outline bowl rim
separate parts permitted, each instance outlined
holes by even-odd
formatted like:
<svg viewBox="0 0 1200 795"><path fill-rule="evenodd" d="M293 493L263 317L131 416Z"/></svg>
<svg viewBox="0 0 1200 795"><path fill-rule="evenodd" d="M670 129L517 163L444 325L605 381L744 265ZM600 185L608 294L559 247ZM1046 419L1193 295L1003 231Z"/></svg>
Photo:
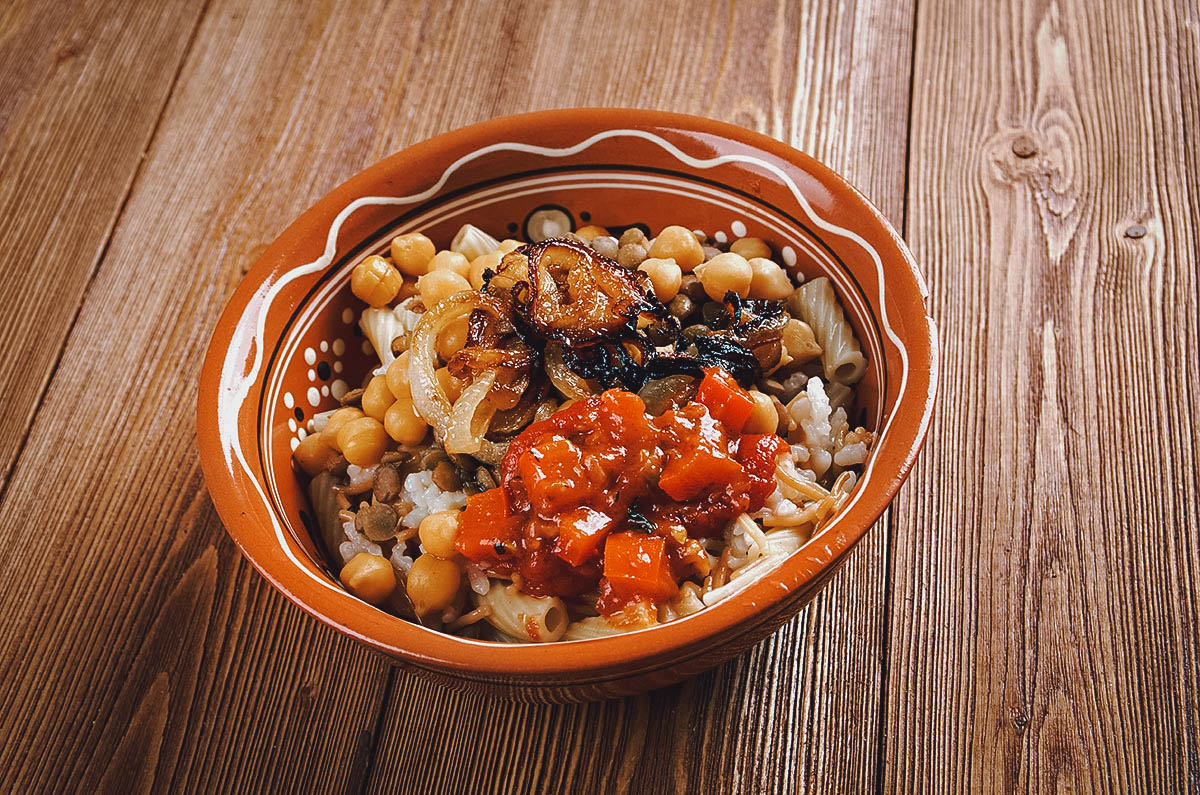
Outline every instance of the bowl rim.
<svg viewBox="0 0 1200 795"><path fill-rule="evenodd" d="M729 640L757 623L752 620L788 609L803 586L839 564L887 508L911 469L928 431L938 387L939 344L936 326L928 310L928 291L910 251L886 217L854 186L820 161L778 140L726 122L658 110L611 108L570 108L509 115L451 130L399 151L363 169L325 195L289 225L259 257L230 296L208 343L197 396L197 440L204 476L218 514L243 555L276 588L311 616L375 649L413 665L480 681L508 680L530 685L590 684L665 667L712 650L704 640ZM892 410L899 420L888 431L903 456L894 472L881 472L859 498L862 520L853 523L837 522L770 571L718 603L678 621L618 635L549 644L498 644L441 633L388 614L352 597L334 602L315 584L278 565L279 557L261 544L268 536L241 503L239 484L251 478L233 467L222 445L217 408L223 368L240 319L257 290L280 270L277 256L294 239L305 237L315 220L334 217L358 197L377 195L384 176L403 164L430 159L447 149L478 148L499 142L535 140L539 127L580 128L580 141L596 130L682 131L714 136L772 156L810 175L826 189L885 234L887 250L875 247L880 259L892 262L887 289L895 291L898 278L906 283L905 320L912 328L905 340L906 352L919 355L921 365L906 371L912 382Z"/></svg>

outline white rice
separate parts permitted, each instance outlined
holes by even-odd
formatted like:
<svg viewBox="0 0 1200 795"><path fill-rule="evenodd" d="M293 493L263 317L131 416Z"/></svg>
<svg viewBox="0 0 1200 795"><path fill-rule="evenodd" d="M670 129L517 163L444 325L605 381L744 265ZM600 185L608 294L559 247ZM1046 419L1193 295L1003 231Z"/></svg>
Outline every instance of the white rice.
<svg viewBox="0 0 1200 795"><path fill-rule="evenodd" d="M834 454L834 463L840 466L845 467L861 464L866 461L867 449L867 445L863 442L856 442L843 447Z"/></svg>
<svg viewBox="0 0 1200 795"><path fill-rule="evenodd" d="M350 488L356 491L366 483L373 479L377 466L373 466L364 468L351 464L347 466L347 475L350 480Z"/></svg>
<svg viewBox="0 0 1200 795"><path fill-rule="evenodd" d="M390 561L395 569L407 575L413 564L414 559L406 554L404 544L397 544L393 549L390 557Z"/></svg>
<svg viewBox="0 0 1200 795"><path fill-rule="evenodd" d="M420 523L426 516L443 511L461 509L466 505L467 495L465 491L442 491L433 481L433 475L430 470L409 474L405 479L400 499L413 505L412 510L401 520L404 526L410 528L418 527Z"/></svg>
<svg viewBox="0 0 1200 795"><path fill-rule="evenodd" d="M338 550L344 564L350 561L356 555L363 552L377 556L382 556L382 548L356 531L353 520L343 522L343 531L348 540L341 543Z"/></svg>

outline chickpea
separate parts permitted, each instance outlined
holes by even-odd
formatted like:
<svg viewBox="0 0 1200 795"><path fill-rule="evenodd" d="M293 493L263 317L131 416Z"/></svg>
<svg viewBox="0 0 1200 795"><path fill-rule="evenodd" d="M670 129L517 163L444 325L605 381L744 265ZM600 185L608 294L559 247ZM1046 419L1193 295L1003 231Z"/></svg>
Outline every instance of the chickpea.
<svg viewBox="0 0 1200 795"><path fill-rule="evenodd" d="M418 444L424 440L428 430L428 426L416 411L414 403L411 399L397 399L388 409L384 418L384 427L388 436L402 445L411 446Z"/></svg>
<svg viewBox="0 0 1200 795"><path fill-rule="evenodd" d="M714 301L722 301L726 292L731 291L743 298L748 297L753 272L748 262L739 255L731 252L722 254L704 263L696 269L696 274L707 295Z"/></svg>
<svg viewBox="0 0 1200 795"><path fill-rule="evenodd" d="M500 242L499 250L504 253L508 253L515 250L525 244L520 241L513 239L506 239Z"/></svg>
<svg viewBox="0 0 1200 795"><path fill-rule="evenodd" d="M452 356L460 351L465 347L469 329L469 316L463 316L446 327L436 342L437 355L444 361L449 361Z"/></svg>
<svg viewBox="0 0 1200 795"><path fill-rule="evenodd" d="M337 435L338 446L348 462L360 467L369 467L378 463L388 444L388 437L383 425L377 420L371 417L364 416L350 421L342 425Z"/></svg>
<svg viewBox="0 0 1200 795"><path fill-rule="evenodd" d="M427 309L432 309L438 302L451 295L472 289L470 284L465 277L450 269L433 270L420 278L418 284L422 302Z"/></svg>
<svg viewBox="0 0 1200 795"><path fill-rule="evenodd" d="M590 243L595 237L608 234L607 230L601 226L592 224L582 227L574 233L586 241Z"/></svg>
<svg viewBox="0 0 1200 795"><path fill-rule="evenodd" d="M411 399L411 385L409 379L409 369L410 353L406 349L389 365L385 375L387 385L393 396L397 399Z"/></svg>
<svg viewBox="0 0 1200 795"><path fill-rule="evenodd" d="M684 272L690 272L703 261L703 253L701 245L692 232L683 226L668 226L659 233L649 251L649 256L655 258L674 259Z"/></svg>
<svg viewBox="0 0 1200 795"><path fill-rule="evenodd" d="M386 376L378 375L371 379L364 391L361 400L362 409L366 415L382 422L386 412L395 400L395 397L388 386Z"/></svg>
<svg viewBox="0 0 1200 795"><path fill-rule="evenodd" d="M448 269L466 278L470 270L470 262L463 253L446 250L437 253L429 263L427 271L431 272L442 269Z"/></svg>
<svg viewBox="0 0 1200 795"><path fill-rule="evenodd" d="M754 407L744 429L744 433L757 434L774 434L778 428L779 418L777 410L770 396L756 390L751 390L750 395L754 401Z"/></svg>
<svg viewBox="0 0 1200 795"><path fill-rule="evenodd" d="M418 529L419 538L426 551L450 560L456 556L455 541L458 529L458 510L448 510L428 515L421 522Z"/></svg>
<svg viewBox="0 0 1200 795"><path fill-rule="evenodd" d="M357 264L351 273L351 290L356 297L374 307L384 306L394 298L402 286L403 278L400 272L383 257L372 255Z"/></svg>
<svg viewBox="0 0 1200 795"><path fill-rule="evenodd" d="M682 270L674 260L670 259L651 258L643 261L637 269L648 274L656 296L660 302L666 303L672 300L679 293L682 277Z"/></svg>
<svg viewBox="0 0 1200 795"><path fill-rule="evenodd" d="M459 379L451 374L447 367L442 367L434 372L442 388L448 399L451 403L456 402L461 395L463 387L463 382Z"/></svg>
<svg viewBox="0 0 1200 795"><path fill-rule="evenodd" d="M801 364L810 361L820 355L822 350L816 341L814 333L809 325L803 321L792 317L786 323L781 332L781 340L785 350L792 360Z"/></svg>
<svg viewBox="0 0 1200 795"><path fill-rule="evenodd" d="M733 242L730 246L730 251L738 254L748 260L756 258L771 258L771 249L761 238L753 237L743 237Z"/></svg>
<svg viewBox="0 0 1200 795"><path fill-rule="evenodd" d="M748 259L752 272L752 278L750 288L750 297L755 298L778 300L786 299L794 290L795 286L784 269L772 260L760 257Z"/></svg>
<svg viewBox="0 0 1200 795"><path fill-rule="evenodd" d="M647 257L647 248L640 244L632 243L621 246L618 251L617 262L622 266L629 269L636 269Z"/></svg>
<svg viewBox="0 0 1200 795"><path fill-rule="evenodd" d="M408 573L407 582L407 593L418 615L428 615L444 609L452 602L460 587L462 573L457 564L433 554L427 553L417 557Z"/></svg>
<svg viewBox="0 0 1200 795"><path fill-rule="evenodd" d="M310 476L315 476L329 468L337 457L338 451L332 448L322 434L314 433L305 437L294 450L293 457L299 467Z"/></svg>
<svg viewBox="0 0 1200 795"><path fill-rule="evenodd" d="M482 255L471 261L469 271L467 275L469 283L473 289L482 290L484 286L483 273L487 270L497 271L504 254L501 250L497 250L490 253Z"/></svg>
<svg viewBox="0 0 1200 795"><path fill-rule="evenodd" d="M436 254L436 248L428 237L420 233L409 233L395 237L391 243L391 253L393 261L402 273L412 276L421 276L428 272L430 262Z"/></svg>
<svg viewBox="0 0 1200 795"><path fill-rule="evenodd" d="M373 605L382 604L393 592L398 584L391 564L386 558L361 551L345 564L340 573L339 578L345 587L356 596Z"/></svg>
<svg viewBox="0 0 1200 795"><path fill-rule="evenodd" d="M590 242L590 244L593 250L600 255L615 260L619 254L619 243L616 238L609 235L599 235Z"/></svg>
<svg viewBox="0 0 1200 795"><path fill-rule="evenodd" d="M340 430L346 423L364 416L364 412L354 406L347 406L336 410L329 418L321 433L321 437L327 446L340 451L340 446L337 441Z"/></svg>

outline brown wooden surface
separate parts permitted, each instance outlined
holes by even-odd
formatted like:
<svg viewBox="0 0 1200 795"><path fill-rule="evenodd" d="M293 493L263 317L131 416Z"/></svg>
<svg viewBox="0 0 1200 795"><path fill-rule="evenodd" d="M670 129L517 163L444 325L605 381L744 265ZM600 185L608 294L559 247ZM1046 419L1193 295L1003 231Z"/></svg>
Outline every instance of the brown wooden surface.
<svg viewBox="0 0 1200 795"><path fill-rule="evenodd" d="M63 3L43 0L0 7L0 546L0 790L551 791L1045 791L1051 788L1177 792L1200 790L1200 530L1197 234L1200 230L1200 16L1194 3L1005 3L976 7L946 1L606 4L589 11L568 2L298 4L293 2ZM945 346L941 404L926 452L897 502L817 601L763 645L707 675L645 696L592 705L542 708L460 697L401 672L303 615L245 564L216 519L196 462L193 413L199 359L223 303L256 253L314 199L377 158L443 130L509 112L586 104L658 107L728 119L805 148L851 178L904 232L927 275Z"/></svg>

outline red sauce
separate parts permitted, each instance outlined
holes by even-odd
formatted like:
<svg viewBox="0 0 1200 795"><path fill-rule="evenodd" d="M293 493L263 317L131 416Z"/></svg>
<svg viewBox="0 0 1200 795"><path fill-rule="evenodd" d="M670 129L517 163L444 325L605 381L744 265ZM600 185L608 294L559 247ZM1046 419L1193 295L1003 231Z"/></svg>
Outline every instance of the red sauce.
<svg viewBox="0 0 1200 795"><path fill-rule="evenodd" d="M574 403L541 422L532 424L513 440L501 467L501 486L470 497L460 521L457 550L495 575L520 575L522 590L534 595L574 596L600 589L599 612L609 616L637 603L654 605L674 596L682 579L707 572L708 560L698 539L719 535L739 513L757 511L775 487L773 467L786 442L776 435L740 434L754 403L724 370L708 369L697 393L697 401L657 417L648 416L638 395L616 389Z"/></svg>

